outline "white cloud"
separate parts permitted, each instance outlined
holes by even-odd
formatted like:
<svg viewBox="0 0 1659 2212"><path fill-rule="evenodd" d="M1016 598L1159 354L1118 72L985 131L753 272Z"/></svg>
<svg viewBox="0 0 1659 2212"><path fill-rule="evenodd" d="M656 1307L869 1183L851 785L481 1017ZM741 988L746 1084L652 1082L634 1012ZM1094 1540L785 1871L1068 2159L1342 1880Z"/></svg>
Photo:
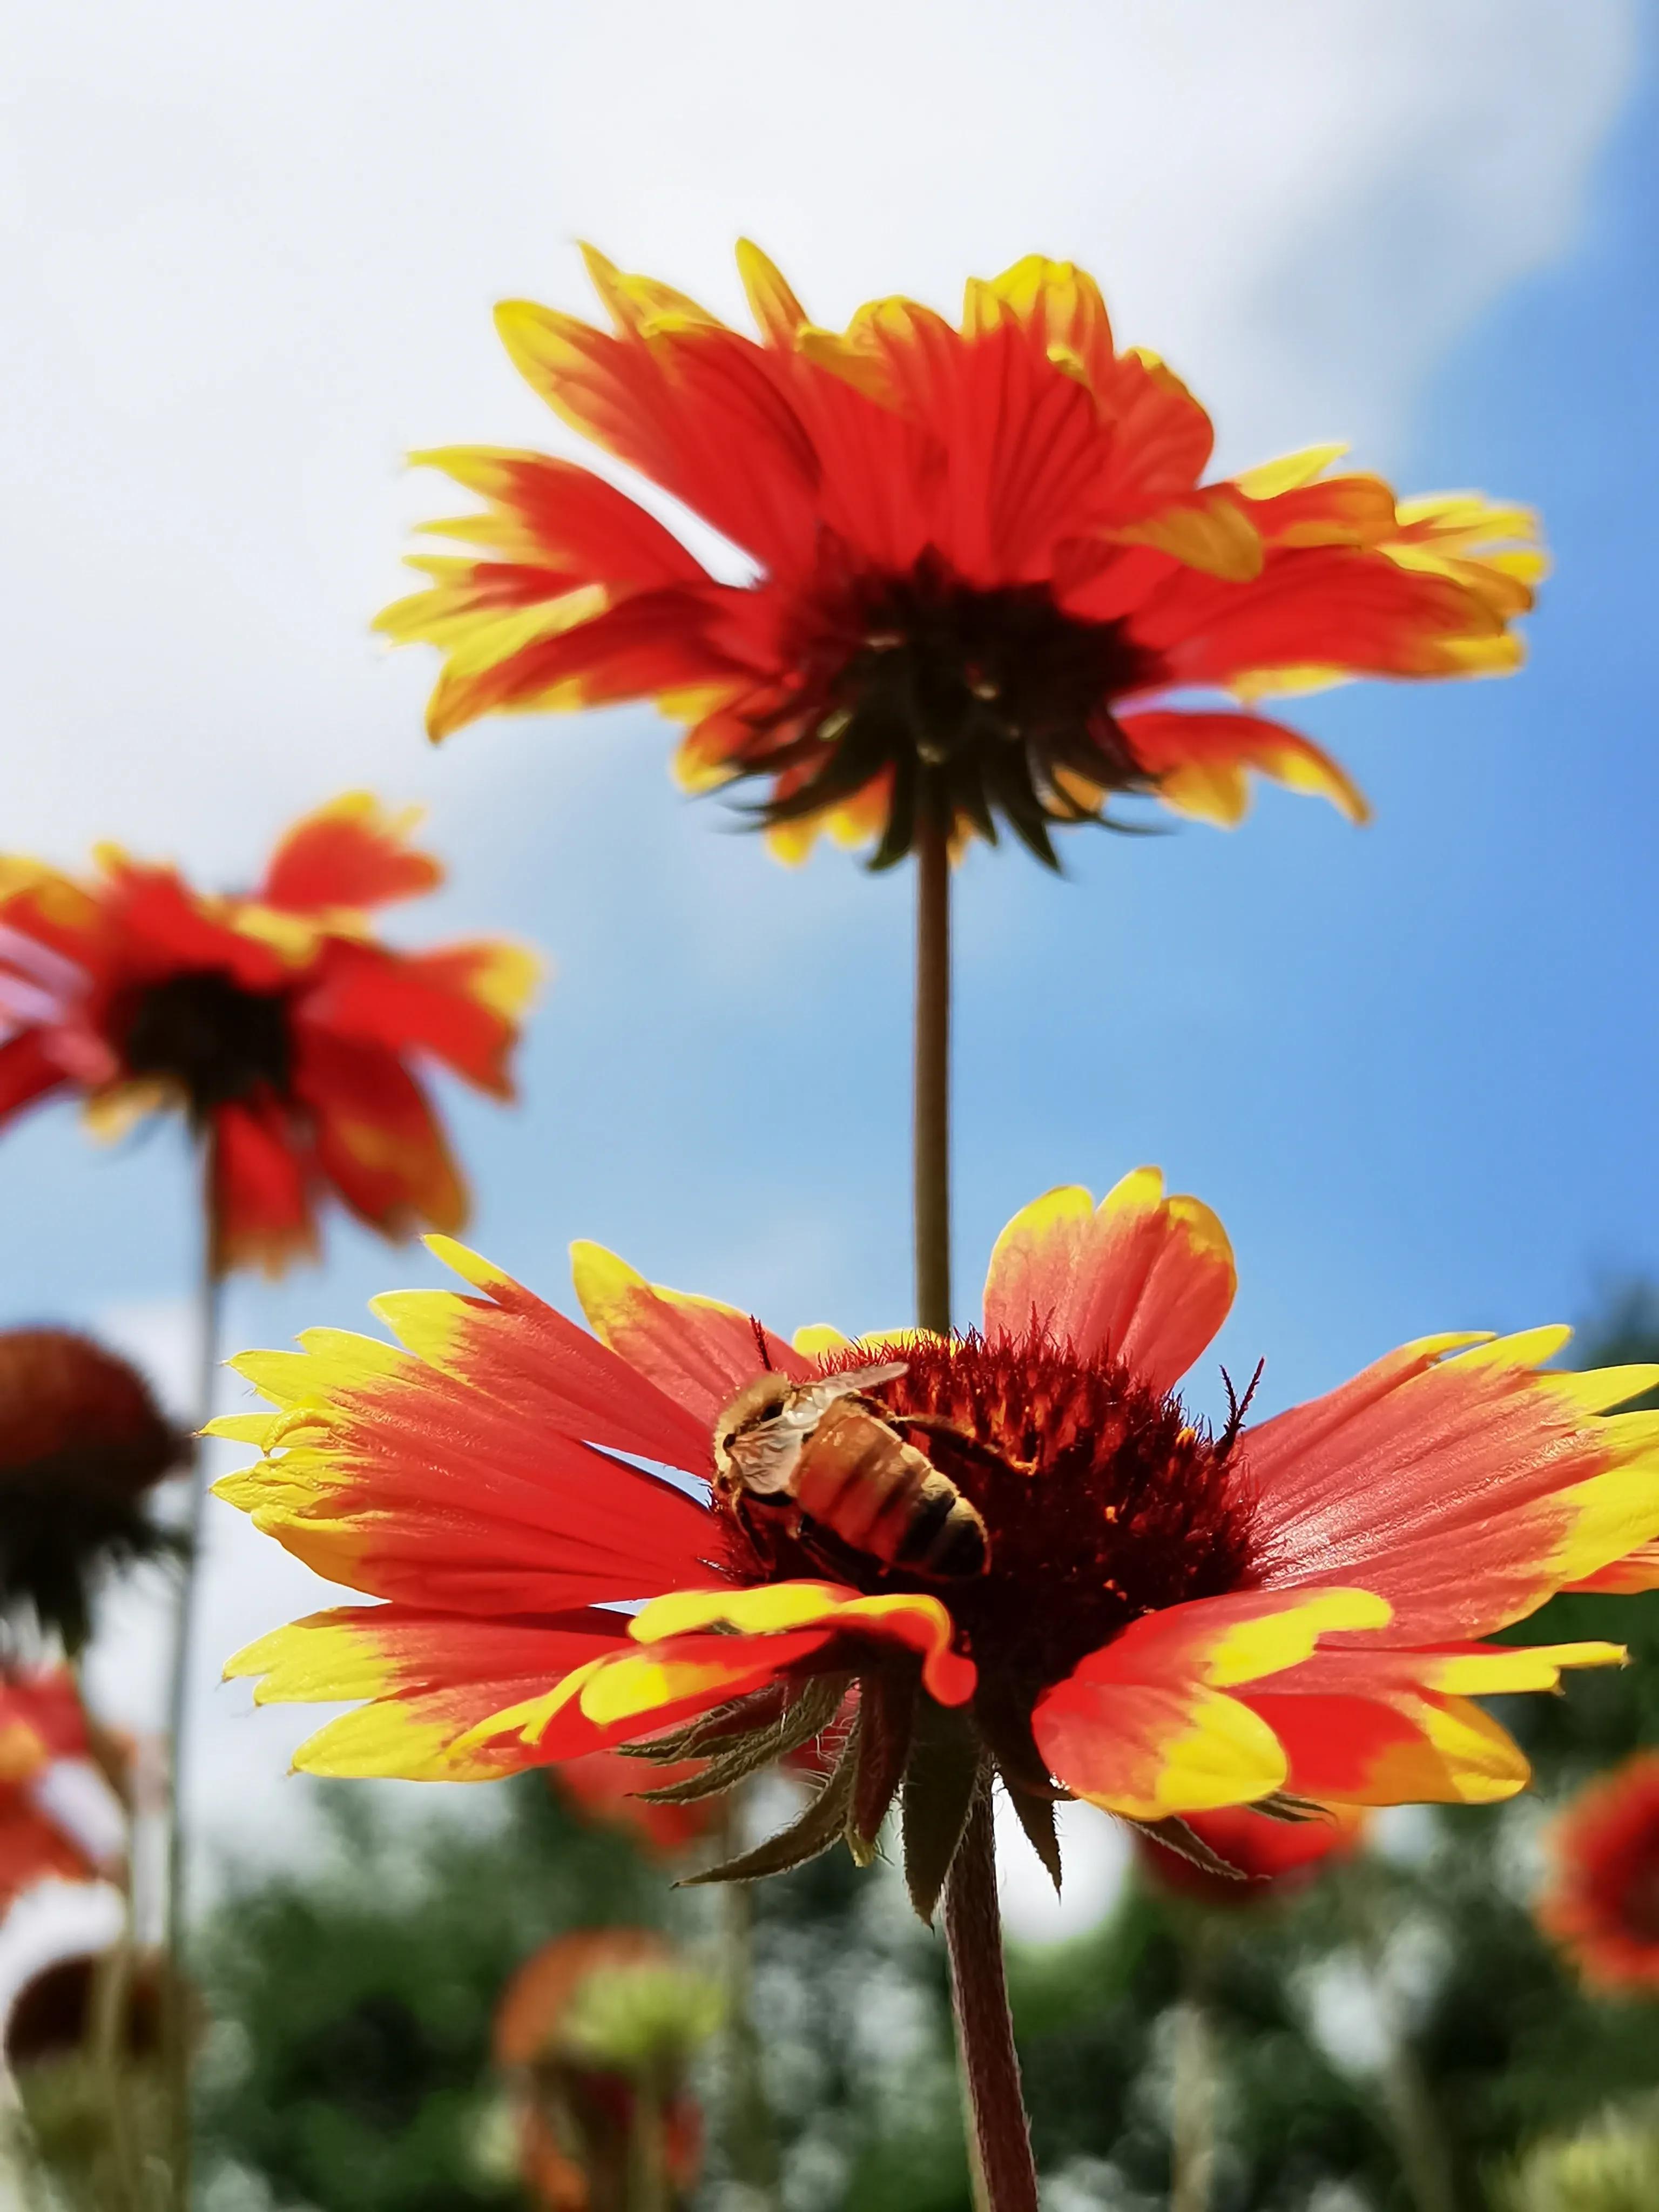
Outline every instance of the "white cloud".
<svg viewBox="0 0 1659 2212"><path fill-rule="evenodd" d="M574 234L736 307L728 243L743 228L767 241L826 319L885 288L953 302L963 277L1038 246L1086 260L1103 276L1123 334L1164 350L1213 404L1233 458L1343 432L1385 459L1426 370L1496 294L1562 249L1579 221L1588 172L1630 75L1631 0L1562 9L1552 0L1286 0L1242 8L1218 0L1058 0L1021 12L984 0L855 0L833 11L768 0L563 9L501 0L486 15L404 0L251 15L195 1L157 18L113 5L34 9L13 42L0 125L0 267L10 307L0 372L0 462L8 479L9 741L31 772L9 784L7 836L72 853L97 834L251 865L276 815L349 778L476 799L510 785L512 746L473 735L434 767L416 733L428 670L415 654L392 664L365 636L366 618L393 588L402 530L434 495L398 477L402 449L451 438L537 441L553 427L498 354L487 308L507 291L581 301Z"/></svg>

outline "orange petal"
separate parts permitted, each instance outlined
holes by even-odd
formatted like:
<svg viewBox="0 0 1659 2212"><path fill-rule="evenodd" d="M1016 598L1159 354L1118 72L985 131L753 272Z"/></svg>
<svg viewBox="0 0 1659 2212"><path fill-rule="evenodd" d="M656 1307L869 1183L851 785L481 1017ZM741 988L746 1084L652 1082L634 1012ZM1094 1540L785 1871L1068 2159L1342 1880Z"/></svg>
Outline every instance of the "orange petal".
<svg viewBox="0 0 1659 2212"><path fill-rule="evenodd" d="M1123 716L1119 725L1139 763L1156 781L1160 798L1177 810L1229 828L1245 816L1250 800L1246 770L1264 774L1290 788L1327 798L1356 824L1368 821L1370 810L1363 794L1338 763L1306 738L1280 724L1248 714L1157 711Z"/></svg>
<svg viewBox="0 0 1659 2212"><path fill-rule="evenodd" d="M412 848L407 839L424 811L416 807L389 814L371 793L349 792L303 818L287 831L270 861L259 896L270 904L297 910L361 909L422 894L442 883L443 869L432 856Z"/></svg>
<svg viewBox="0 0 1659 2212"><path fill-rule="evenodd" d="M1584 1577L1563 1585L1565 1593L1636 1595L1659 1588L1659 1542L1647 1542Z"/></svg>
<svg viewBox="0 0 1659 2212"><path fill-rule="evenodd" d="M595 1243L581 1241L571 1246L574 1284L585 1314L596 1336L696 1418L710 1425L738 1389L769 1364L780 1371L800 1379L813 1370L783 1338L765 1331L766 1358L762 1358L752 1317L715 1300L653 1285L621 1259Z"/></svg>
<svg viewBox="0 0 1659 2212"><path fill-rule="evenodd" d="M814 1626L823 1631L823 1641L833 1635L864 1636L901 1644L923 1656L923 1681L929 1692L942 1705L959 1705L971 1695L976 1676L972 1663L952 1650L953 1626L947 1609L939 1600L923 1595L862 1596L830 1584L791 1581L749 1590L678 1591L653 1601L635 1617L631 1626L635 1637L670 1650L672 1638L716 1626L743 1636L771 1637Z"/></svg>
<svg viewBox="0 0 1659 2212"><path fill-rule="evenodd" d="M1340 1574L1381 1591L1395 1608L1397 1640L1425 1646L1486 1634L1532 1612L1559 1588L1596 1576L1659 1535L1659 1417L1648 1413L1598 1414L1589 1408L1617 1401L1644 1377L1619 1370L1582 1376L1534 1365L1557 1352L1566 1332L1550 1328L1475 1345L1457 1337L1427 1340L1395 1353L1338 1390L1282 1414L1249 1431L1246 1449L1263 1534L1278 1558L1317 1561L1321 1578Z"/></svg>
<svg viewBox="0 0 1659 2212"><path fill-rule="evenodd" d="M994 1250L984 1292L986 1329L1014 1336L1037 1327L1086 1359L1107 1353L1126 1361L1149 1387L1161 1394L1171 1389L1211 1341L1231 1309L1237 1281L1231 1250L1219 1220L1197 1200L1182 1194L1165 1198L1161 1172L1145 1167L1123 1178L1096 1208L1089 1193L1079 1187L1060 1187L1026 1207L1005 1228Z"/></svg>
<svg viewBox="0 0 1659 2212"><path fill-rule="evenodd" d="M1288 1762L1271 1728L1229 1689L1299 1664L1327 1632L1374 1627L1387 1620L1388 1607L1364 1590L1325 1589L1303 1605L1291 1594L1261 1592L1199 1601L1145 1616L1040 1698L1033 1717L1034 1739L1053 1773L1080 1795L1128 1818L1146 1820L1255 1801L1285 1784Z"/></svg>

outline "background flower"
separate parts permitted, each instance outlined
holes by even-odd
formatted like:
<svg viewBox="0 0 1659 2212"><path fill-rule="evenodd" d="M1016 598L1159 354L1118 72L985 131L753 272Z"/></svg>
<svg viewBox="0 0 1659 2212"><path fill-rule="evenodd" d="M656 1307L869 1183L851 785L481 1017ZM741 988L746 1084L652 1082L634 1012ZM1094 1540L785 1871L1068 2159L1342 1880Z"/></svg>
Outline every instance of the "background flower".
<svg viewBox="0 0 1659 2212"><path fill-rule="evenodd" d="M434 738L495 708L551 710L651 696L687 726L677 769L691 789L758 777L770 787L758 815L785 855L799 855L825 823L887 865L908 853L924 819L995 842L1000 822L1052 866L1054 824L1098 818L1114 792L1150 790L1179 810L1231 823L1246 811L1248 770L1326 795L1358 820L1365 805L1344 772L1304 736L1252 713L1165 703L1166 695L1212 689L1242 702L1360 675L1421 677L1503 672L1520 658L1512 629L1541 569L1530 515L1463 494L1401 502L1376 476L1328 473L1342 447L1320 447L1222 481L1206 480L1213 432L1203 408L1155 355L1118 348L1094 280L1071 264L1030 255L992 281L969 280L960 329L904 298L869 302L839 335L814 323L770 261L745 240L738 259L760 342L734 331L683 294L584 250L612 331L521 301L502 305L496 322L515 365L564 420L704 518L753 560L750 582L721 584L653 517L588 470L532 453L463 447L419 455L488 502L484 512L432 526L475 551L413 558L430 586L380 617L391 636L437 644L447 657L428 717Z"/></svg>
<svg viewBox="0 0 1659 2212"><path fill-rule="evenodd" d="M279 843L257 893L246 897L196 893L174 870L102 849L97 875L83 884L28 860L0 860L0 1124L37 1100L72 1090L85 1097L97 1127L117 1131L157 1108L179 1108L206 1146L216 1267L258 1261L272 1273L317 1245L317 1202L327 1192L388 1237L404 1237L420 1224L453 1228L465 1215L465 1188L413 1065L426 1055L495 1097L511 1097L508 1061L538 965L521 946L486 940L410 954L379 943L368 918L374 908L430 890L442 879L438 862L408 842L416 815L388 816L368 793L348 793L296 823Z"/></svg>
<svg viewBox="0 0 1659 2212"><path fill-rule="evenodd" d="M137 1559L178 1552L177 1538L150 1518L146 1502L156 1484L186 1464L192 1441L163 1416L146 1381L133 1365L77 1332L33 1328L0 1332L0 1609L14 1614L20 1609L76 1653L90 1632L93 1592L109 1571Z"/></svg>
<svg viewBox="0 0 1659 2212"><path fill-rule="evenodd" d="M701 2153L701 2115L685 2082L691 2057L719 2023L719 1991L678 1959L665 1939L647 1929L607 1929L557 1937L528 1960L503 1994L495 2022L495 2057L515 2087L522 2175L536 2202L555 2212L631 2212L635 2204L676 2203L696 2179Z"/></svg>
<svg viewBox="0 0 1659 2212"><path fill-rule="evenodd" d="M1537 1905L1540 1923L1567 1951L1589 1984L1607 1993L1659 1992L1659 1752L1642 1752L1587 1786L1557 1820L1551 1835L1552 1876Z"/></svg>

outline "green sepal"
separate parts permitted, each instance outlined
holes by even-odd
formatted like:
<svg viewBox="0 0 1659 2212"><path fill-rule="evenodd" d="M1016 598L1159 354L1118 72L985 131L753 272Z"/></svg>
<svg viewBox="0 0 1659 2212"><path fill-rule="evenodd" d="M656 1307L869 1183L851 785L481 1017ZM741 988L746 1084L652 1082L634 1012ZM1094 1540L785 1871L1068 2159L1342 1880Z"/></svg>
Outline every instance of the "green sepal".
<svg viewBox="0 0 1659 2212"><path fill-rule="evenodd" d="M844 1755L825 1785L795 1822L746 1853L684 1879L682 1886L753 1880L789 1870L809 1862L833 1846L842 1837L852 1792L858 1752L858 1731L856 1724Z"/></svg>
<svg viewBox="0 0 1659 2212"><path fill-rule="evenodd" d="M859 1757L846 1823L846 1840L854 1861L863 1868L873 1861L881 1827L905 1772L911 1748L919 1686L915 1671L890 1669L865 1677L860 1686Z"/></svg>
<svg viewBox="0 0 1659 2212"><path fill-rule="evenodd" d="M1050 1879L1057 1897L1061 1893L1062 1868L1055 1814L1055 1802L1052 1797L1036 1796L1009 1783L1008 1796L1024 1832Z"/></svg>
<svg viewBox="0 0 1659 2212"><path fill-rule="evenodd" d="M1252 1878L1213 1850L1180 1816L1171 1815L1155 1821L1130 1820L1127 1824L1206 1872L1223 1879L1243 1883Z"/></svg>
<svg viewBox="0 0 1659 2212"><path fill-rule="evenodd" d="M822 1733L838 1713L851 1678L843 1673L809 1678L801 1693L776 1720L753 1729L711 1759L700 1773L673 1784L635 1793L647 1802L690 1802L719 1794Z"/></svg>
<svg viewBox="0 0 1659 2212"><path fill-rule="evenodd" d="M981 1778L984 1755L979 1737L967 1713L943 1708L925 1698L920 1701L912 1748L902 1783L902 1816L906 1881L913 1906L924 1923L931 1925Z"/></svg>

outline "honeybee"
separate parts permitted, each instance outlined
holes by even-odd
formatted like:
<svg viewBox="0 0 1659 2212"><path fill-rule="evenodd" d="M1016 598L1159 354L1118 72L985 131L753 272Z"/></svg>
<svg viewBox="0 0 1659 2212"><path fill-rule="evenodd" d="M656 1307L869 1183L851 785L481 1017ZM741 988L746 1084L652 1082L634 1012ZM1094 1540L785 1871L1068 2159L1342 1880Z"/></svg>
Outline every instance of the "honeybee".
<svg viewBox="0 0 1659 2212"><path fill-rule="evenodd" d="M990 1559L986 1526L978 1510L921 1450L907 1442L865 1392L905 1373L902 1361L861 1368L805 1383L769 1370L746 1386L722 1411L713 1431L716 1492L741 1518L751 1514L787 1516L793 1529L805 1522L816 1523L856 1552L933 1580L962 1580L985 1573Z"/></svg>

